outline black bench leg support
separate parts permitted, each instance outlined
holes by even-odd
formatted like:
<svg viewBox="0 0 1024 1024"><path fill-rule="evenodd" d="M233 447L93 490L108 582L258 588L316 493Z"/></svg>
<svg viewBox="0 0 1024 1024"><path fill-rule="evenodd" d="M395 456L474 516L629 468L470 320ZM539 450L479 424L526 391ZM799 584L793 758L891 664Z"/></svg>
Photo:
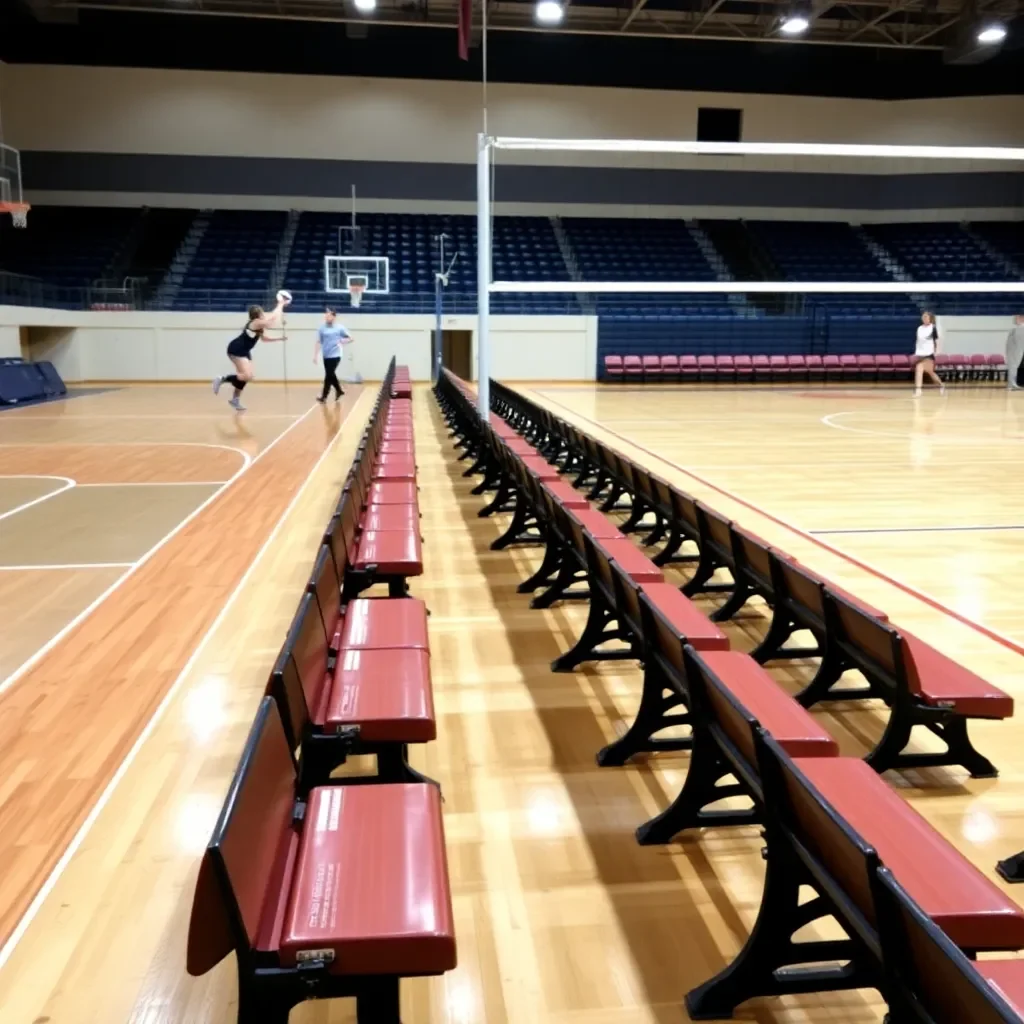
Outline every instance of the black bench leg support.
<svg viewBox="0 0 1024 1024"><path fill-rule="evenodd" d="M700 558L700 554L678 554L680 548L690 539L675 527L671 526L669 530L669 537L663 549L651 559L659 567L670 564L690 562L697 562ZM655 540L653 534L646 543L651 545L660 542L660 536Z"/></svg>
<svg viewBox="0 0 1024 1024"><path fill-rule="evenodd" d="M383 977L379 979L368 980L361 988L357 996L356 1024L401 1024L400 1007L399 978Z"/></svg>
<svg viewBox="0 0 1024 1024"><path fill-rule="evenodd" d="M636 717L626 732L620 737L600 750L596 756L597 764L602 767L622 766L634 755L644 752L677 751L690 749L692 742L690 735L670 738L657 738L656 734L667 729L690 725L691 719L685 698L676 688L667 685L662 671L653 659L648 658L645 663L642 695Z"/></svg>
<svg viewBox="0 0 1024 1024"><path fill-rule="evenodd" d="M1009 883L1018 883L1024 881L1024 851L1021 852L998 862L996 866L996 871L1003 879Z"/></svg>
<svg viewBox="0 0 1024 1024"><path fill-rule="evenodd" d="M486 518L495 513L513 510L509 503L514 493L508 482L507 478L503 476L499 483L494 497L491 502L479 510L477 514L479 518Z"/></svg>
<svg viewBox="0 0 1024 1024"><path fill-rule="evenodd" d="M504 534L492 542L490 546L492 550L502 550L514 544L523 544L532 545L543 544L545 539L536 516L529 507L525 498L520 494L516 501L513 518Z"/></svg>
<svg viewBox="0 0 1024 1024"><path fill-rule="evenodd" d="M408 745L395 743L380 747L377 752L377 774L375 781L383 783L425 783L440 787L440 782L420 772L411 766L408 759Z"/></svg>
<svg viewBox="0 0 1024 1024"><path fill-rule="evenodd" d="M883 736L875 748L864 760L878 773L891 769L903 769L927 767L962 766L975 778L994 778L998 776L997 768L974 747L967 733L967 720L961 716L932 709L917 708L908 702L902 701L893 708ZM914 726L925 726L946 744L946 751L935 753L906 753L905 748L909 744Z"/></svg>
<svg viewBox="0 0 1024 1024"><path fill-rule="evenodd" d="M784 848L773 850L770 845L767 854L767 874L758 918L746 944L733 963L707 982L689 992L686 997L686 1007L692 1021L730 1019L738 1005L752 998L826 991L841 991L864 987L878 987L880 981L860 946L849 939L840 940L795 942L792 937L801 927L831 915L831 908L820 895L800 905L800 885L809 881L799 870L794 855ZM802 966L846 960L840 966L818 967Z"/></svg>
<svg viewBox="0 0 1024 1024"><path fill-rule="evenodd" d="M698 728L694 733L691 761L684 784L678 796L665 810L636 829L636 839L642 846L669 843L676 835L690 828L724 826L759 823L760 816L755 809L721 810L705 810L709 805L726 798L748 795L744 787L736 782L719 785L721 780L731 775L733 770L718 754L713 740Z"/></svg>
<svg viewBox="0 0 1024 1024"><path fill-rule="evenodd" d="M710 617L711 621L718 622L731 620L743 607L751 597L756 596L756 591L741 581L737 581L735 588L724 605L715 611Z"/></svg>
<svg viewBox="0 0 1024 1024"><path fill-rule="evenodd" d="M694 576L680 588L682 593L686 596L691 597L699 593L715 593L732 591L736 586L735 582L725 583L714 583L710 582L713 576L719 569L728 567L720 563L710 553L706 547L701 553Z"/></svg>
<svg viewBox="0 0 1024 1024"><path fill-rule="evenodd" d="M558 601L570 599L585 599L590 597L589 589L572 589L575 584L583 581L587 578L585 572L575 561L571 555L566 554L562 561L555 579L543 592L532 599L530 607L534 609L544 609L549 608Z"/></svg>
<svg viewBox="0 0 1024 1024"><path fill-rule="evenodd" d="M247 972L239 971L237 1024L288 1024L289 1015L292 1008L303 1000L301 995L291 985L275 985L264 983Z"/></svg>
<svg viewBox="0 0 1024 1024"><path fill-rule="evenodd" d="M642 522L644 518L651 510L643 501L638 498L634 498L629 516L619 528L623 534L628 534L636 532L645 532L650 528L644 526Z"/></svg>
<svg viewBox="0 0 1024 1024"><path fill-rule="evenodd" d="M534 593L543 586L551 586L563 561L564 554L561 546L554 537L550 535L542 562L534 574L517 586L517 593Z"/></svg>
<svg viewBox="0 0 1024 1024"><path fill-rule="evenodd" d="M631 636L618 622L614 609L608 607L598 591L593 589L587 622L580 637L574 646L553 661L551 667L554 672L571 671L584 662L592 660L623 660L638 658ZM624 642L629 645L623 648L601 649L605 643L616 640Z"/></svg>

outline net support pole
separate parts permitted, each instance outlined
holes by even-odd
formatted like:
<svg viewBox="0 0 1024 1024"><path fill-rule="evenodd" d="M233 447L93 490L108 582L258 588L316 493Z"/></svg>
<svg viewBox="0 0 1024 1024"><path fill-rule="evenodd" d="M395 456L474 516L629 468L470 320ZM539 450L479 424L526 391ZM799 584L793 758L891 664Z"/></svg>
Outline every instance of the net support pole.
<svg viewBox="0 0 1024 1024"><path fill-rule="evenodd" d="M490 232L490 171L489 164L490 140L486 134L480 133L478 137L477 176L477 244L478 266L477 272L478 304L477 356L478 370L478 406L481 417L487 422L489 414L490 344L490 322L491 247Z"/></svg>

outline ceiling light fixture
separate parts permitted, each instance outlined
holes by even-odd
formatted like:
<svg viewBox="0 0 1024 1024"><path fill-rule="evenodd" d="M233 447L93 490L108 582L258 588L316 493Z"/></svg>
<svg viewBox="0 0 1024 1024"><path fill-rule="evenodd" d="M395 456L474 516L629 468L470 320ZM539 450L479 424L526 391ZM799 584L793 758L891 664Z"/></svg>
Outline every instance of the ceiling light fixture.
<svg viewBox="0 0 1024 1024"><path fill-rule="evenodd" d="M785 16L780 25L780 31L787 35L794 36L802 34L808 30L810 26L810 20L802 13L793 12Z"/></svg>
<svg viewBox="0 0 1024 1024"><path fill-rule="evenodd" d="M535 9L535 16L537 21L542 24L553 25L561 23L564 16L564 9L561 3L556 0L539 0Z"/></svg>
<svg viewBox="0 0 1024 1024"><path fill-rule="evenodd" d="M377 0L354 0L354 4L357 10L363 13L372 13L376 8L377 4Z"/></svg>
<svg viewBox="0 0 1024 1024"><path fill-rule="evenodd" d="M983 25L978 32L976 37L978 42L985 44L994 44L1002 42L1006 38L1007 30L1003 23L995 22Z"/></svg>

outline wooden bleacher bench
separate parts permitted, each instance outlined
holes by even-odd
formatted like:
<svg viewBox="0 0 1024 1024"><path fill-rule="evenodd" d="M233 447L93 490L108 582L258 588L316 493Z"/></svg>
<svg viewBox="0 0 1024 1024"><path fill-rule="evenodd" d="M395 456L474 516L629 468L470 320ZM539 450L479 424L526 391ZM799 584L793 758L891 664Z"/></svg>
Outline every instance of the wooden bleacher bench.
<svg viewBox="0 0 1024 1024"><path fill-rule="evenodd" d="M440 801L437 787L420 783L314 788L303 801L295 797L296 771L276 702L267 696L261 704L212 837L202 860L192 905L186 964L191 976L203 975L234 950L238 964L238 1024L287 1024L290 1008L305 1000L355 997L359 1024L400 1024L399 989L401 978L442 975L456 966L456 951Z"/></svg>
<svg viewBox="0 0 1024 1024"><path fill-rule="evenodd" d="M973 747L967 732L967 719L1003 719L1013 715L1013 698L924 642L876 618L869 610L825 585L823 592L829 651L811 687L804 691L804 704L824 699L844 699L842 690L833 689L845 671L856 668L868 682L856 695L882 698L891 709L886 732L866 760L878 771L896 768L961 765L975 777L993 777L998 774L993 764ZM947 746L942 752L907 752L914 727L925 726Z"/></svg>
<svg viewBox="0 0 1024 1024"><path fill-rule="evenodd" d="M1024 959L972 961L928 916L899 883L887 867L875 871L873 889L883 955L885 995L893 1019L918 1024L1022 1024L1024 1020Z"/></svg>
<svg viewBox="0 0 1024 1024"><path fill-rule="evenodd" d="M756 997L871 987L885 992L885 974L871 875L884 864L929 918L965 953L1024 949L1024 912L945 840L862 760L842 757L793 758L761 728L756 741L765 823L767 874L758 919L744 948L730 966L687 995L686 1007L693 1020L728 1019L739 1004ZM848 936L842 939L793 941L793 935L803 927L833 916ZM804 885L817 893L811 900L800 897Z"/></svg>
<svg viewBox="0 0 1024 1024"><path fill-rule="evenodd" d="M334 630L336 649L333 658L331 636L324 627L318 596L337 580L327 551L317 561L315 591L304 595L268 682L268 691L278 702L293 749L300 749L299 779L302 790L326 783L332 773L352 755L373 754L377 756L377 779L385 781L431 781L409 766L407 744L432 741L436 735L425 611L415 598L359 599L349 603ZM377 675L385 667L389 675Z"/></svg>

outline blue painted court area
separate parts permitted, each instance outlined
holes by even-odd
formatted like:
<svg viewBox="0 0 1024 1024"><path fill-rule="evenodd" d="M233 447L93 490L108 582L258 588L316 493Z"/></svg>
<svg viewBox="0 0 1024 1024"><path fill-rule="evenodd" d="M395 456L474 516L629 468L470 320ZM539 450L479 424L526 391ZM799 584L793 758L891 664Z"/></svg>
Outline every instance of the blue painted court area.
<svg viewBox="0 0 1024 1024"><path fill-rule="evenodd" d="M34 406L57 403L76 398L102 394L123 390L117 387L70 388L65 395L44 397L8 404L0 403L0 411L14 410Z"/></svg>

